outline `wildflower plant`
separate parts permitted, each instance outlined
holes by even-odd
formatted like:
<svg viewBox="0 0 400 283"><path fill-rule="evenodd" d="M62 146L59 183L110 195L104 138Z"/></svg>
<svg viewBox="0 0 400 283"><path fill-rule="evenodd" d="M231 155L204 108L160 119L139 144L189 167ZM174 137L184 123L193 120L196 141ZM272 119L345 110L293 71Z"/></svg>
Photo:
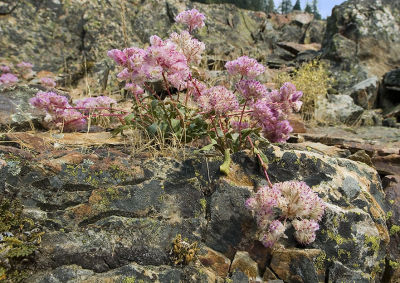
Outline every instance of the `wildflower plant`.
<svg viewBox="0 0 400 283"><path fill-rule="evenodd" d="M91 97L74 101L75 106L71 106L67 98L63 96L59 95L54 92L45 92L39 91L36 96L30 99L30 104L33 106L46 112L46 115L44 119L49 128L59 128L68 131L81 130L85 130L92 119L96 119L100 117L115 117L120 118L126 115L125 111L112 108L112 105L116 104L115 100L106 96Z"/></svg>
<svg viewBox="0 0 400 283"><path fill-rule="evenodd" d="M228 174L230 153L240 150L250 141L248 137L252 134L259 137L263 136L272 142L282 142L287 140L292 129L287 119L289 113L300 110L302 93L296 90L293 84L287 83L279 90L270 91L260 82L255 79L265 71L265 67L254 59L244 56L232 61L227 62L225 66L228 72L232 77L237 79L237 84L232 90L223 85L211 86L195 77L192 72L192 68L201 61L202 55L205 49L205 44L194 38L193 33L196 29L204 26L204 15L195 9L178 14L175 19L178 23L187 25L187 30L172 34L164 40L155 35L150 37L150 46L145 49L134 47L121 50L115 49L108 51L108 56L123 68L117 76L120 80L126 82L125 88L133 93L135 99L134 112L125 118L126 124L118 130L122 131L128 127L136 126L145 130L152 135L159 135L166 139L177 138L185 143L203 136L209 136L211 145L223 153L226 161L220 169ZM153 85L161 85L167 96L165 100Z"/></svg>

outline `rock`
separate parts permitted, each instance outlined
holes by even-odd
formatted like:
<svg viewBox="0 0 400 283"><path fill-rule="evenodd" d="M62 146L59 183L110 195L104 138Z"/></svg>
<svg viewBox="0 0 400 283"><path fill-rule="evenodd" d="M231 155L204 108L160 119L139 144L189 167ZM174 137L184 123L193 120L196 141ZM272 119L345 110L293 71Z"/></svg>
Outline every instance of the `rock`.
<svg viewBox="0 0 400 283"><path fill-rule="evenodd" d="M321 98L317 103L317 107L315 116L316 120L320 121L324 123L332 124L343 123L352 125L359 119L363 112L363 108L357 105L355 105L353 100L350 96L346 95L328 95L328 98Z"/></svg>
<svg viewBox="0 0 400 283"><path fill-rule="evenodd" d="M325 274L323 272L325 268L321 262L321 255L323 258L323 253L321 250L311 249L300 250L294 249L286 249L281 251L274 251L272 257L270 267L279 278L286 282L319 282L324 281Z"/></svg>
<svg viewBox="0 0 400 283"><path fill-rule="evenodd" d="M372 161L377 170L380 174L389 175L400 175L400 150L398 154L392 154L384 156L373 156Z"/></svg>
<svg viewBox="0 0 400 283"><path fill-rule="evenodd" d="M188 154L182 161L170 158L138 159L125 152L122 146L92 148L89 154L66 144L64 149L52 150L38 154L27 153L24 149L0 146L0 192L3 196L20 198L24 204L26 213L43 228L42 242L35 259L33 282L55 282L78 281L99 282L135 278L146 281L175 282L221 282L229 266L229 258L234 259L231 267L235 269L230 278L235 282L249 282L249 276L260 276L259 271L269 268L281 276L306 281L329 272L329 262L337 261L353 272L362 272L368 276L380 278L382 262L389 239L389 233L386 227L386 207L379 177L375 170L361 163L304 150L286 149L275 146L262 149L270 161L268 170L272 183L290 180L303 180L327 202L327 208L315 241L304 249L295 242L291 231L287 230L288 238L278 243L282 249L272 253L257 241L255 220L244 204L257 186L265 185L265 180L254 157L245 152L234 154L231 174L220 177L219 168L223 158ZM172 242L180 234L186 246L197 242L200 251L187 266L175 267L171 257L174 252ZM285 263L289 268L283 269Z"/></svg>
<svg viewBox="0 0 400 283"><path fill-rule="evenodd" d="M227 277L231 263L231 261L226 257L224 255L209 248L205 247L206 254L198 256L199 260L203 266L211 268L215 273L218 276L223 277L221 278Z"/></svg>
<svg viewBox="0 0 400 283"><path fill-rule="evenodd" d="M257 263L253 260L252 260L247 252L241 251L236 252L236 253L229 271L233 273L237 270L238 270L244 273L247 277L255 279L255 278L259 276L259 272Z"/></svg>
<svg viewBox="0 0 400 283"><path fill-rule="evenodd" d="M385 114L389 117L400 117L400 107L399 109L400 101L400 68L389 71L384 75L382 83L379 92L379 106L383 108Z"/></svg>
<svg viewBox="0 0 400 283"><path fill-rule="evenodd" d="M344 94L351 96L356 104L364 108L365 109L369 109L376 108L377 104L378 92L379 81L377 77L372 77L355 85L349 90Z"/></svg>
<svg viewBox="0 0 400 283"><path fill-rule="evenodd" d="M360 64L365 67L370 77L373 75L380 77L394 66L400 65L400 38L397 36L400 31L400 22L398 21L400 10L398 7L393 5L393 1L357 0L353 1L347 1L337 6L332 10L332 14L327 21L327 27L322 47L325 58L332 59L340 65L354 66Z"/></svg>
<svg viewBox="0 0 400 283"><path fill-rule="evenodd" d="M389 209L387 215L387 222L390 233L390 242L386 259L388 263L388 267L385 278L386 282L395 282L399 281L400 277L400 251L399 247L400 239L400 184L400 175L389 175L384 177L382 181L384 186L385 194L385 199L389 205Z"/></svg>
<svg viewBox="0 0 400 283"><path fill-rule="evenodd" d="M362 115L360 119L360 126L382 126L382 122L383 120L382 115L382 111L379 109L373 109L371 110L365 110Z"/></svg>
<svg viewBox="0 0 400 283"><path fill-rule="evenodd" d="M374 168L374 164L370 156L364 151L366 150L358 150L358 151L348 157L351 160L361 162L370 166Z"/></svg>
<svg viewBox="0 0 400 283"><path fill-rule="evenodd" d="M318 127L311 129L310 128L308 133L302 134L306 141L319 142L331 146L337 146L344 149L347 149L354 153L359 150L365 150L368 155L371 156L377 155L382 156L399 153L400 143L398 138L400 134L400 130L384 127L358 127L356 131L350 128L335 126L337 127Z"/></svg>
<svg viewBox="0 0 400 283"><path fill-rule="evenodd" d="M307 130L304 122L301 116L299 115L291 114L288 120L290 124L293 129L293 132L291 133L305 133Z"/></svg>
<svg viewBox="0 0 400 283"><path fill-rule="evenodd" d="M267 267L265 271L263 276L263 280L268 282L272 282L278 278L276 276L269 267Z"/></svg>
<svg viewBox="0 0 400 283"><path fill-rule="evenodd" d="M295 55L297 55L301 52L304 52L308 50L316 51L320 50L321 45L316 43L312 44L302 44L291 42L278 42L277 45L282 48L290 52Z"/></svg>
<svg viewBox="0 0 400 283"><path fill-rule="evenodd" d="M364 275L360 272L354 271L348 268L339 262L335 261L332 266L329 270L329 282L355 282L366 283L370 282L369 278Z"/></svg>
<svg viewBox="0 0 400 283"><path fill-rule="evenodd" d="M245 54L266 62L269 55L276 53L276 58L284 58L276 43L290 39L295 43L321 43L321 35L325 27L325 22L312 20L314 15L298 12L285 15L271 14L267 16L265 13L240 9L233 5L226 5L194 3L188 0L181 1L177 0L147 1L143 2L136 0L122 3L115 0L108 1L106 5L99 2L74 0L66 2L54 1L47 1L40 3L34 0L26 0L23 5L7 5L7 17L0 18L0 29L4 31L0 40L0 54L5 58L16 58L34 63L36 71L45 70L61 75L57 83L67 85L78 83L87 75L85 82L89 83L92 91L101 91L107 88L116 88L115 65L106 55L107 50L129 46L144 47L148 42L150 36L155 34L163 38L167 37L170 32L179 30L183 27L174 23L174 17L183 10L195 8L206 15L206 26L194 35L206 43L206 60L217 62L209 65L210 69L223 69L225 62ZM34 22L24 20L36 18ZM47 54L43 58L40 54Z"/></svg>

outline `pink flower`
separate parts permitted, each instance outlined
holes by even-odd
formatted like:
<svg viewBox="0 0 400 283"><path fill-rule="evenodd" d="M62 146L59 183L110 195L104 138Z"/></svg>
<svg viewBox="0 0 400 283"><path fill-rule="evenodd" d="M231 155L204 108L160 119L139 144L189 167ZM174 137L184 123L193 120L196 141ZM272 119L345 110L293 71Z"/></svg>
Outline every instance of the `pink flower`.
<svg viewBox="0 0 400 283"><path fill-rule="evenodd" d="M74 102L76 107L79 108L87 108L86 112L87 112L96 108L110 108L111 104L115 104L116 102L115 100L109 97L105 96L99 96L97 97L90 97L81 99Z"/></svg>
<svg viewBox="0 0 400 283"><path fill-rule="evenodd" d="M295 235L296 240L300 243L306 245L311 243L315 241L316 236L315 232L319 229L319 226L316 220L312 220L306 219L299 220L295 219L297 220L292 221L293 226L296 230Z"/></svg>
<svg viewBox="0 0 400 283"><path fill-rule="evenodd" d="M263 234L260 239L264 246L268 248L273 247L276 242L283 236L286 229L286 227L282 222L278 220L273 220L269 226L268 233Z"/></svg>
<svg viewBox="0 0 400 283"><path fill-rule="evenodd" d="M186 58L188 63L193 63L198 64L201 62L202 56L203 51L204 52L205 48L205 44L192 37L188 31L183 31L179 34L173 32L170 36L170 40L178 46L177 50L185 55Z"/></svg>
<svg viewBox="0 0 400 283"><path fill-rule="evenodd" d="M9 86L17 83L18 81L18 77L13 74L9 73L5 73L0 76L0 85L4 85Z"/></svg>
<svg viewBox="0 0 400 283"><path fill-rule="evenodd" d="M193 31L195 29L203 27L205 24L204 25L205 16L196 9L191 9L193 10L188 10L180 13L176 16L175 21L179 23L185 24L188 26L189 32Z"/></svg>
<svg viewBox="0 0 400 283"><path fill-rule="evenodd" d="M199 105L205 112L214 111L218 114L225 114L230 111L237 110L239 106L239 103L234 93L230 91L223 86L216 86L211 88L203 95L199 97L198 101Z"/></svg>
<svg viewBox="0 0 400 283"><path fill-rule="evenodd" d="M240 75L249 79L254 79L265 71L265 67L257 62L257 60L250 58L246 56L242 56L235 60L227 62L225 65L225 67L228 71L229 74L234 75Z"/></svg>
<svg viewBox="0 0 400 283"><path fill-rule="evenodd" d="M132 83L128 83L125 85L125 89L132 92L135 95L140 95L144 93L143 87L142 89L139 85Z"/></svg>
<svg viewBox="0 0 400 283"><path fill-rule="evenodd" d="M71 107L68 102L67 98L63 96L61 96L53 92L44 92L40 91L36 94L37 95L29 100L29 101L31 105L35 107L46 111L50 113L54 113L58 111L62 111L66 108Z"/></svg>
<svg viewBox="0 0 400 283"><path fill-rule="evenodd" d="M245 206L254 213L257 223L258 228L261 232L260 241L267 247L271 247L283 234L286 228L280 221L283 219L288 220L292 220L292 223L296 230L295 236L298 241L303 244L309 244L315 240L315 233L319 228L317 221L321 220L325 208L325 204L311 188L303 182L291 181L273 184L272 188L266 187L260 188L255 195L247 200Z"/></svg>
<svg viewBox="0 0 400 283"><path fill-rule="evenodd" d="M17 63L17 67L20 69L25 72L31 71L33 67L33 64L32 64L28 62L22 62L18 64Z"/></svg>
<svg viewBox="0 0 400 283"><path fill-rule="evenodd" d="M9 73L11 72L11 68L9 66L5 65L0 65L0 71L3 73Z"/></svg>
<svg viewBox="0 0 400 283"><path fill-rule="evenodd" d="M46 77L44 77L40 79L40 83L45 86L48 87L54 88L56 85L56 83L54 79Z"/></svg>
<svg viewBox="0 0 400 283"><path fill-rule="evenodd" d="M267 91L266 87L258 81L254 80L240 80L236 85L237 90L241 93L243 97L247 100L251 99L256 100L266 95Z"/></svg>
<svg viewBox="0 0 400 283"><path fill-rule="evenodd" d="M109 50L107 53L107 55L111 58L119 65L124 66L127 60L127 56L126 55L123 51L116 49L112 49L114 50Z"/></svg>

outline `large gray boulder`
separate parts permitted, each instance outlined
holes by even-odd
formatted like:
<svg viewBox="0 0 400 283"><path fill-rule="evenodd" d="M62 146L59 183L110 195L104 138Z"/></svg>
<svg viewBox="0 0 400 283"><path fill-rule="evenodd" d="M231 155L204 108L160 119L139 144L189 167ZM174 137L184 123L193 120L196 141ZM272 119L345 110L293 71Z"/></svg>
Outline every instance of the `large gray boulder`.
<svg viewBox="0 0 400 283"><path fill-rule="evenodd" d="M380 77L395 66L400 64L400 39L398 35L400 32L400 10L398 6L398 1L392 0L349 0L334 8L327 22L327 28L323 44L323 57L331 60L335 62L338 69L351 73L359 65L365 69L369 77L373 75ZM356 83L366 79L366 77L359 77L356 81Z"/></svg>
<svg viewBox="0 0 400 283"><path fill-rule="evenodd" d="M130 282L135 279L154 282L219 282L232 273L232 280L240 277L241 282L248 282L254 276L269 268L283 281L310 282L311 278L324 282L327 274L338 282L353 278L379 281L383 273L386 248L389 242L389 234L386 224L386 206L379 176L372 167L346 159L336 158L305 150L290 150L272 146L263 150L270 161L268 169L272 183L296 179L304 181L327 202L327 209L321 222L316 241L306 247L299 246L294 240L291 231L287 231L288 238L281 241L277 250L266 249L256 239L256 222L243 203L254 193L255 187L265 185L265 180L254 157L244 152L234 154L231 174L222 177L218 170L223 158L216 156L199 156L188 154L180 161L169 158L146 159L133 157L117 148L100 147L87 153L77 150L53 150L49 143L37 153L33 148L29 151L4 146L0 147L0 191L3 196L21 199L25 206L25 212L44 232L41 245L34 258L34 265L26 266L30 282L78 282L84 280L91 282ZM179 233L187 243L197 242L200 250L192 263L179 268L173 264L171 250L173 241ZM237 252L248 255L248 259L238 260ZM236 257L235 272L229 269L230 264ZM61 136L57 141L58 147L64 143ZM246 267L251 268L252 273L246 272Z"/></svg>

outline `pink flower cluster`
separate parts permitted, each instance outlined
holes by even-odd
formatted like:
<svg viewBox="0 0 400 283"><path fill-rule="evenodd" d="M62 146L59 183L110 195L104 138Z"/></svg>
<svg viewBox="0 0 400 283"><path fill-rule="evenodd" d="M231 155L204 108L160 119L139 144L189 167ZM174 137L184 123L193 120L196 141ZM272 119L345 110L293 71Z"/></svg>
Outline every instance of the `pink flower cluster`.
<svg viewBox="0 0 400 283"><path fill-rule="evenodd" d="M86 124L86 120L82 113L78 111L73 109L69 103L67 98L63 96L57 94L53 92L44 92L40 91L29 101L31 105L39 109L46 111L45 121L50 124L57 127L61 128L70 129L75 129L80 130L85 128Z"/></svg>
<svg viewBox="0 0 400 283"><path fill-rule="evenodd" d="M184 24L188 26L189 33L196 29L202 27L206 24L204 24L205 16L196 9L194 9L190 10L184 11L178 14L175 19L176 22Z"/></svg>
<svg viewBox="0 0 400 283"><path fill-rule="evenodd" d="M3 73L0 77L0 85L2 85L9 86L14 84L18 82L18 77L15 75L11 73Z"/></svg>
<svg viewBox="0 0 400 283"><path fill-rule="evenodd" d="M260 241L267 247L271 247L283 236L287 226L286 221L291 220L292 224L296 231L295 236L298 241L303 244L307 244L312 243L315 239L315 233L319 228L318 222L322 217L326 206L324 202L317 194L313 192L311 188L303 182L293 181L274 184L272 188L266 187L260 188L254 197L250 198L246 201L246 207L252 211L255 215L258 227L261 232ZM280 212L279 216L276 211Z"/></svg>
<svg viewBox="0 0 400 283"><path fill-rule="evenodd" d="M18 64L17 63L17 68L21 70L24 73L28 73L32 71L33 66L34 65L28 62L24 62L24 61L22 62Z"/></svg>
<svg viewBox="0 0 400 283"><path fill-rule="evenodd" d="M254 79L259 75L265 72L265 67L261 64L258 63L256 59L250 58L246 56L242 56L235 60L227 62L225 65L225 67L230 75L240 75L249 79Z"/></svg>
<svg viewBox="0 0 400 283"><path fill-rule="evenodd" d="M11 68L9 66L5 65L0 65L0 72L5 73L9 73L11 72Z"/></svg>
<svg viewBox="0 0 400 283"><path fill-rule="evenodd" d="M30 99L30 104L33 106L46 112L45 121L51 125L68 130L83 130L87 125L88 116L85 115L96 110L98 114L104 110L108 110L112 104L116 104L116 101L106 96L103 96L87 98L75 101L75 107L72 107L69 103L67 98L52 92L38 92L35 97Z"/></svg>
<svg viewBox="0 0 400 283"><path fill-rule="evenodd" d="M136 94L143 93L143 89L145 82L151 82L160 81L165 78L171 85L180 90L184 89L190 73L187 60L184 54L178 51L178 46L170 40L163 40L155 35L150 38L151 45L146 50L134 47L125 49L121 51L116 49L108 51L108 56L112 58L118 64L125 68L118 74L118 78L127 82L127 88L133 90Z"/></svg>
<svg viewBox="0 0 400 283"><path fill-rule="evenodd" d="M40 79L40 81L41 85L52 88L56 87L56 83L54 79L46 77L44 77Z"/></svg>
<svg viewBox="0 0 400 283"><path fill-rule="evenodd" d="M75 108L82 110L84 113L97 112L98 112L111 107L112 104L116 104L117 102L113 99L109 97L105 96L100 96L96 97L90 97L74 101L75 105Z"/></svg>
<svg viewBox="0 0 400 283"><path fill-rule="evenodd" d="M205 112L210 112L214 111L217 114L225 114L231 111L237 110L239 106L239 103L235 94L223 86L215 86L203 91L202 95L198 97L197 101L200 108Z"/></svg>
<svg viewBox="0 0 400 283"><path fill-rule="evenodd" d="M262 128L264 136L272 142L285 142L288 138L293 129L287 120L288 115L293 111L299 111L301 107L302 103L300 99L302 96L302 92L296 90L296 87L290 83L285 83L280 90L267 91L266 87L256 80L242 80L236 84L236 88L245 100L250 110L250 118L256 122L258 126Z"/></svg>

